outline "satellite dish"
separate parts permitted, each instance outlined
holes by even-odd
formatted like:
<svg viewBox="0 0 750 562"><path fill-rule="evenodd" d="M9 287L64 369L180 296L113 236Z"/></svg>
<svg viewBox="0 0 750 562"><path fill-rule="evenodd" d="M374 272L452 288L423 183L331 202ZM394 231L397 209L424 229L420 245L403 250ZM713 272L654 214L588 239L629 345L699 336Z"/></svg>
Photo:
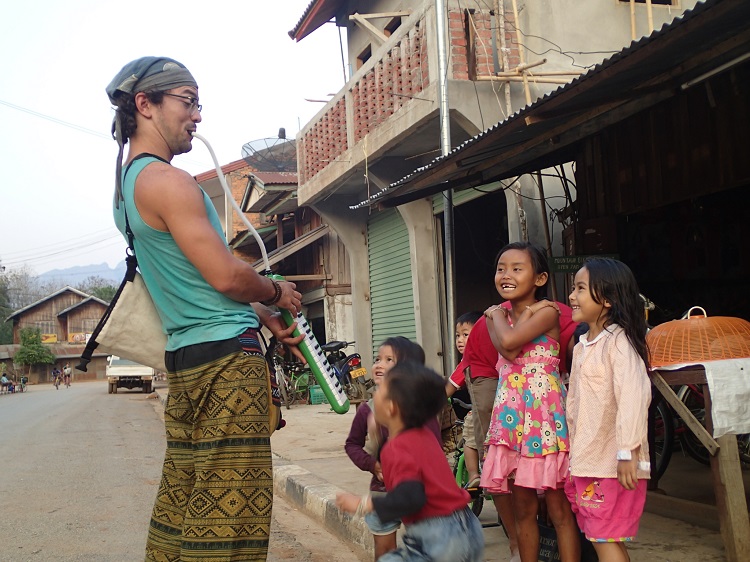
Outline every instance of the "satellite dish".
<svg viewBox="0 0 750 562"><path fill-rule="evenodd" d="M277 138L264 138L249 142L242 146L242 156L246 163L253 167L258 171L267 172L297 172L297 164L296 141L286 139L285 129L281 127Z"/></svg>

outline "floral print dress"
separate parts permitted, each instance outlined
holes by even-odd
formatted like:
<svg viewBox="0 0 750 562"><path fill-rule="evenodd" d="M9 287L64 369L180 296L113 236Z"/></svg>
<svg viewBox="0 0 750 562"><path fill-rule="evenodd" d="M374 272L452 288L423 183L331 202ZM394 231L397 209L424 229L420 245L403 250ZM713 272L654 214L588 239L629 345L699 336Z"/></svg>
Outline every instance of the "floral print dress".
<svg viewBox="0 0 750 562"><path fill-rule="evenodd" d="M485 443L486 453L481 484L489 492L504 493L509 491L508 480L514 480L516 485L537 489L562 488L568 468L569 442L564 408L565 390L560 380L559 369L560 344L543 334L525 345L515 360L500 371L500 382L497 389L490 425Z"/></svg>

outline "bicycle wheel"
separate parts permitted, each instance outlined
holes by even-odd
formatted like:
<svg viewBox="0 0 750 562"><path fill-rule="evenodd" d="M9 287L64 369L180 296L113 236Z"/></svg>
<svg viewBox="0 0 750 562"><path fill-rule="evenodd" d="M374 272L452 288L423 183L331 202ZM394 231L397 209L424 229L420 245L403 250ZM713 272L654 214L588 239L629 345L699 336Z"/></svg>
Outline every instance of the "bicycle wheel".
<svg viewBox="0 0 750 562"><path fill-rule="evenodd" d="M684 385L678 392L678 396L682 402L686 405L693 415L701 424L705 426L705 404L703 395L698 388L691 385ZM681 433L680 439L685 452L697 461L705 465L710 465L710 454L697 437L686 427L684 432Z"/></svg>
<svg viewBox="0 0 750 562"><path fill-rule="evenodd" d="M655 468L654 473L657 479L661 478L669 464L674 446L674 417L667 403L659 394L650 408L648 432L653 435L654 450L652 460L655 464Z"/></svg>
<svg viewBox="0 0 750 562"><path fill-rule="evenodd" d="M294 393L297 400L308 402L309 404L310 394L309 388L310 384L310 378L311 372L308 370L299 373L294 383Z"/></svg>
<svg viewBox="0 0 750 562"><path fill-rule="evenodd" d="M453 471L456 478L456 482L462 489L468 484L469 476L465 463L463 452L462 451L458 458ZM469 490L472 497L468 505L477 518L480 516L483 508L484 498L481 488L477 488L475 491ZM463 440L460 441L459 450L463 450Z"/></svg>
<svg viewBox="0 0 750 562"><path fill-rule="evenodd" d="M275 369L277 384L280 391L281 401L286 407L286 409L290 409L290 405L294 400L294 393L290 391L288 379L281 365L275 364Z"/></svg>

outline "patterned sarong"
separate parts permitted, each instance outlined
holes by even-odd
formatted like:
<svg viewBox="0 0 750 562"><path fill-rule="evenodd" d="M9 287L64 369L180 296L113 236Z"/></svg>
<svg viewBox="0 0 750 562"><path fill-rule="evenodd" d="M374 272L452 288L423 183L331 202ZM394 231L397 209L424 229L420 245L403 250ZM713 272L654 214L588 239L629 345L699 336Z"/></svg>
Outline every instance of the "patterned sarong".
<svg viewBox="0 0 750 562"><path fill-rule="evenodd" d="M269 421L269 372L254 330L248 330L240 338L191 346L167 354L169 394L165 410L167 444L162 477L151 519L146 549L146 560L160 562L222 562L266 560L272 507L272 472Z"/></svg>

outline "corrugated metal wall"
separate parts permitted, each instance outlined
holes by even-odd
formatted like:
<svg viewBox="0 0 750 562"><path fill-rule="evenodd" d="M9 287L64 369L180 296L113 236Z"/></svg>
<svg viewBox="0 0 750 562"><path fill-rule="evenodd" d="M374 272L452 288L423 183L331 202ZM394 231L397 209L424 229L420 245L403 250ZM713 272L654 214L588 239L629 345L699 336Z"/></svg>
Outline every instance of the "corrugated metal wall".
<svg viewBox="0 0 750 562"><path fill-rule="evenodd" d="M416 341L416 327L408 231L400 214L394 209L373 215L368 224L368 257L369 261L373 348L373 358L378 347L386 338L394 336L403 336Z"/></svg>

